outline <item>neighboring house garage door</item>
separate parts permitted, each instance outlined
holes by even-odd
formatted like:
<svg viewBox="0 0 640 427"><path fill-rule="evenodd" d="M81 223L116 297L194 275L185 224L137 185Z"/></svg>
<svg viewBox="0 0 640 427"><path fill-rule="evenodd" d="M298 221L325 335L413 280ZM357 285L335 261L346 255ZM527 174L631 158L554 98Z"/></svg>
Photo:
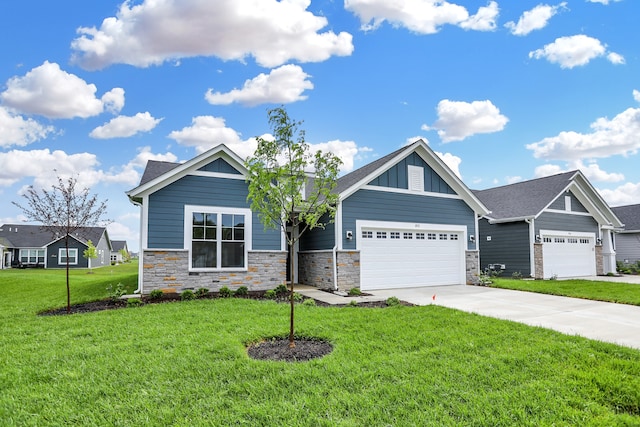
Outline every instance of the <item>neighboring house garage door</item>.
<svg viewBox="0 0 640 427"><path fill-rule="evenodd" d="M555 276L560 278L596 275L595 250L595 233L578 233L555 231L546 231L542 230L541 234L543 241L543 266L544 278L551 278Z"/></svg>
<svg viewBox="0 0 640 427"><path fill-rule="evenodd" d="M361 290L367 290L445 285L465 284L464 248L466 228L458 226L446 226L423 224L383 223L370 224L367 220L367 225L358 226L358 247L360 251L361 271Z"/></svg>

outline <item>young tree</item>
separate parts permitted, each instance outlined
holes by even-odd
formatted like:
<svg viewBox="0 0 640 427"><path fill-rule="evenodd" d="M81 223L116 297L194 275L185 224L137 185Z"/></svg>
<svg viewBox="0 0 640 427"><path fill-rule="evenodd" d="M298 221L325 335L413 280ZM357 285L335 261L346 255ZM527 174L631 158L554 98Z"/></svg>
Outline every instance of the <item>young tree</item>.
<svg viewBox="0 0 640 427"><path fill-rule="evenodd" d="M290 318L289 347L295 347L294 334L294 272L293 249L296 242L306 231L318 227L323 228L334 220L338 195L332 192L336 185L339 168L342 162L334 154L317 151L313 155L305 141L305 132L298 127L303 122L294 122L283 107L268 110L269 122L274 134L273 139L257 138L258 146L254 154L246 160L247 176L249 191L248 199L251 203L251 209L257 212L265 228L280 228L286 237L289 251L290 267ZM298 233L287 233L288 226Z"/></svg>
<svg viewBox="0 0 640 427"><path fill-rule="evenodd" d="M122 258L123 262L127 263L128 262L130 261L130 255L128 251L124 248L121 248L119 252Z"/></svg>
<svg viewBox="0 0 640 427"><path fill-rule="evenodd" d="M93 244L91 240L87 240L87 247L88 248L83 251L83 257L88 260L88 263L89 273L92 273L91 265L91 261L92 259L96 259L98 255L96 247Z"/></svg>
<svg viewBox="0 0 640 427"><path fill-rule="evenodd" d="M31 185L23 196L27 200L27 205L23 206L16 202L11 202L22 210L28 220L41 223L41 228L51 233L53 238L63 237L65 246L66 268L67 312L69 313L71 308L70 299L69 272L69 242L72 235L82 233L86 227L97 226L106 210L106 201L99 202L96 195L90 195L88 187L82 190L76 191L77 180L74 176L66 179L57 176L57 183L52 185L50 190L37 190Z"/></svg>

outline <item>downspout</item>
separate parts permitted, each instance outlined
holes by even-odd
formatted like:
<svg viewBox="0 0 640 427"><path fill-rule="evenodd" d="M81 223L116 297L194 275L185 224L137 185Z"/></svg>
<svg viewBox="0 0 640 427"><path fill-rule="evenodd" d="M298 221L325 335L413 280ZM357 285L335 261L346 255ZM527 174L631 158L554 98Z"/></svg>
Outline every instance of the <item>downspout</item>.
<svg viewBox="0 0 640 427"><path fill-rule="evenodd" d="M143 239L143 232L145 219L144 218L144 208L142 203L134 201L131 197L130 200L136 206L140 207L141 214L139 235L140 235L139 241L138 262L139 264L138 269L138 273L137 288L134 292L134 294L141 294L143 289L143 268L144 262Z"/></svg>
<svg viewBox="0 0 640 427"><path fill-rule="evenodd" d="M335 244L332 250L333 264L333 290L336 291L338 290L338 279L337 256L337 252L338 248L342 248L342 201L338 200L336 208L335 222L334 226L335 232L334 240L335 238Z"/></svg>
<svg viewBox="0 0 640 427"><path fill-rule="evenodd" d="M337 273L337 245L335 245L332 250L333 262L333 290L336 291L338 290Z"/></svg>

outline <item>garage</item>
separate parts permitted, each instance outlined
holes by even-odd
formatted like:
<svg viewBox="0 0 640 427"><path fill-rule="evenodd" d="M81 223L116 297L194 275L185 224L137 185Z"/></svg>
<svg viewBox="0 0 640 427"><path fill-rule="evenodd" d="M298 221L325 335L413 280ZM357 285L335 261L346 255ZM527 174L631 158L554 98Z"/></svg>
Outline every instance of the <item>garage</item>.
<svg viewBox="0 0 640 427"><path fill-rule="evenodd" d="M559 231L546 231L542 230L541 233L543 245L543 262L544 278L548 279L554 277L563 278L596 275L595 246L595 242L596 238L594 233L565 232Z"/></svg>
<svg viewBox="0 0 640 427"><path fill-rule="evenodd" d="M379 223L363 222L358 228L358 248L360 252L361 274L361 290L370 290L461 284L465 284L465 246L466 228L459 226L445 226L432 224Z"/></svg>

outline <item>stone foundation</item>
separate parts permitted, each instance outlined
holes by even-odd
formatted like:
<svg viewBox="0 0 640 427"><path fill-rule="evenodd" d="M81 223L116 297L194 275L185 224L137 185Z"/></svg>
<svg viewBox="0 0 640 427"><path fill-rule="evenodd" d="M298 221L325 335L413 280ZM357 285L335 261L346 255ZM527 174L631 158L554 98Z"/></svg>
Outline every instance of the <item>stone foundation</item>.
<svg viewBox="0 0 640 427"><path fill-rule="evenodd" d="M534 263L535 271L534 278L541 281L544 277L543 252L543 243L534 243Z"/></svg>
<svg viewBox="0 0 640 427"><path fill-rule="evenodd" d="M166 293L180 293L185 290L196 290L200 288L205 288L215 292L224 286L234 290L241 286L246 286L250 291L261 290L269 290L286 281L286 265L287 253L283 251L264 251L248 253L248 269L244 271L229 271L189 272L188 250L165 250L161 251L145 250L143 257L143 294L148 294L155 289L159 289Z"/></svg>
<svg viewBox="0 0 640 427"><path fill-rule="evenodd" d="M465 251L466 277L466 284L471 285L477 285L479 282L479 275L480 271L479 266L479 251L475 250L471 251Z"/></svg>
<svg viewBox="0 0 640 427"><path fill-rule="evenodd" d="M314 286L323 289L333 289L334 285L333 252L331 249L324 251L313 251L299 252L298 257L298 282L305 285Z"/></svg>
<svg viewBox="0 0 640 427"><path fill-rule="evenodd" d="M353 288L360 288L360 251L337 251L337 267L338 289L342 291L347 291Z"/></svg>
<svg viewBox="0 0 640 427"><path fill-rule="evenodd" d="M604 268L604 264L603 249L602 245L596 245L595 250L596 271L596 275L604 275L605 273Z"/></svg>

